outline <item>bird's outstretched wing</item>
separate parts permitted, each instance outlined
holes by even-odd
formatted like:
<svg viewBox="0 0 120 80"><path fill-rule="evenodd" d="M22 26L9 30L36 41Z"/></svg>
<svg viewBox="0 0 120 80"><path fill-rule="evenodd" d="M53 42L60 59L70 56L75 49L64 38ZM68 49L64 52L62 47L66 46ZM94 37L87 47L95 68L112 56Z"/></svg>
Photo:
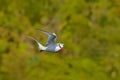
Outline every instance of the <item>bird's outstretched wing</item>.
<svg viewBox="0 0 120 80"><path fill-rule="evenodd" d="M46 43L46 46L53 44L55 44L55 41L57 37L55 33L51 33L43 30L37 29L38 30L48 35L48 39Z"/></svg>

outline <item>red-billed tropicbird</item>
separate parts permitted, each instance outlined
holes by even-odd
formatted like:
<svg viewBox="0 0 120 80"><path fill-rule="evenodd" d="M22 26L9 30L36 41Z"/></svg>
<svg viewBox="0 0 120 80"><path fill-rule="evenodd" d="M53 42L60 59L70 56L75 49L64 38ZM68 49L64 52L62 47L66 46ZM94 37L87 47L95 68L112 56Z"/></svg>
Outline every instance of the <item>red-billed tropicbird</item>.
<svg viewBox="0 0 120 80"><path fill-rule="evenodd" d="M60 43L56 43L55 41L57 37L55 33L51 33L43 30L38 30L48 35L48 39L45 46L44 46L35 39L32 37L28 37L34 40L38 45L39 50L42 51L53 52L57 52L65 50L64 49L64 44Z"/></svg>

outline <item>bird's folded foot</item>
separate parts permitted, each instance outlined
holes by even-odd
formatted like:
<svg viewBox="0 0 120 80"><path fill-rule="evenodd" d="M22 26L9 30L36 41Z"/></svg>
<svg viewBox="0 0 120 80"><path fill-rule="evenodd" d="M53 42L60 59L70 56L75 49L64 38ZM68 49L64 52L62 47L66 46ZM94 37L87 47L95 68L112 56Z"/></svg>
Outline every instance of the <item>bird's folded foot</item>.
<svg viewBox="0 0 120 80"><path fill-rule="evenodd" d="M40 50L40 52L43 52L45 50Z"/></svg>

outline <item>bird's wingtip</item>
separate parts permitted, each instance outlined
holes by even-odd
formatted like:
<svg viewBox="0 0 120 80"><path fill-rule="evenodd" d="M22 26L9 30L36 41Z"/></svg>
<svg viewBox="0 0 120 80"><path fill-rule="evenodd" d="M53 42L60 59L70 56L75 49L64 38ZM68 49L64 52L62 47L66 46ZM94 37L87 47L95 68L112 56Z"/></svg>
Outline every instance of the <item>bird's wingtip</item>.
<svg viewBox="0 0 120 80"><path fill-rule="evenodd" d="M52 34L56 36L55 32L54 34L53 32Z"/></svg>

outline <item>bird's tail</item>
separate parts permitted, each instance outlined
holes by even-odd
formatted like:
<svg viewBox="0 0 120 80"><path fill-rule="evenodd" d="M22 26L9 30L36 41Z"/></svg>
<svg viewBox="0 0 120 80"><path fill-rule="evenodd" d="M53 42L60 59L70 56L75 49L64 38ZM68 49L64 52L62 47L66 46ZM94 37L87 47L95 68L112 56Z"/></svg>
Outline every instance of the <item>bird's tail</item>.
<svg viewBox="0 0 120 80"><path fill-rule="evenodd" d="M29 38L35 41L38 45L40 51L46 50L47 47L46 47L41 44L35 39L33 37L27 36Z"/></svg>

